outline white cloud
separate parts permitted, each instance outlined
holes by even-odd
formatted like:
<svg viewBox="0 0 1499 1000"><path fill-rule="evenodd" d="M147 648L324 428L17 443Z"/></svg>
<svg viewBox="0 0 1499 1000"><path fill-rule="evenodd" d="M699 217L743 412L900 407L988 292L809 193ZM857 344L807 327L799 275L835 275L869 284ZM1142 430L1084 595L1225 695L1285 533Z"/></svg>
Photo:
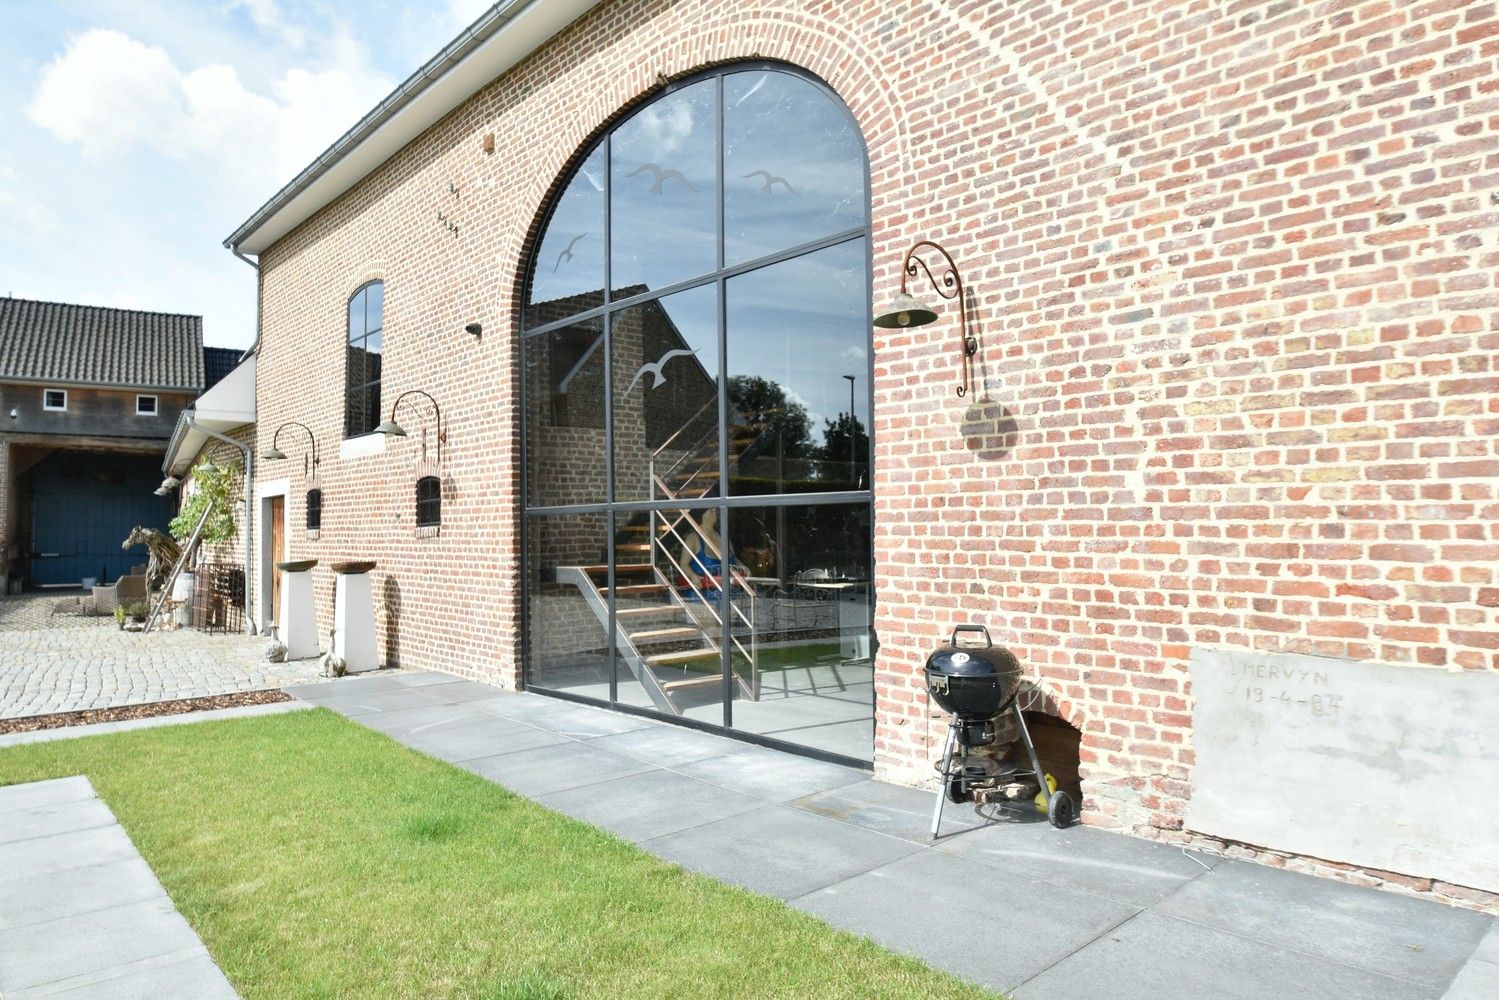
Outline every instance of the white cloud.
<svg viewBox="0 0 1499 1000"><path fill-rule="evenodd" d="M492 0L449 0L446 13L448 21L452 24L459 27L466 27L474 21L486 10L493 5Z"/></svg>
<svg viewBox="0 0 1499 1000"><path fill-rule="evenodd" d="M292 48L299 49L303 47L308 39L306 29L289 21L283 13L277 0L232 0L228 9L241 8L245 9L254 25L262 31L278 38Z"/></svg>
<svg viewBox="0 0 1499 1000"><path fill-rule="evenodd" d="M361 50L343 33L336 34L326 70L288 69L262 93L246 89L234 67L220 63L184 71L163 49L145 44L119 31L94 28L71 40L67 49L44 68L26 115L62 141L76 144L90 160L117 159L126 152L146 150L180 161L204 163L230 179L258 187L285 182L352 124L390 89L390 82L366 68Z"/></svg>

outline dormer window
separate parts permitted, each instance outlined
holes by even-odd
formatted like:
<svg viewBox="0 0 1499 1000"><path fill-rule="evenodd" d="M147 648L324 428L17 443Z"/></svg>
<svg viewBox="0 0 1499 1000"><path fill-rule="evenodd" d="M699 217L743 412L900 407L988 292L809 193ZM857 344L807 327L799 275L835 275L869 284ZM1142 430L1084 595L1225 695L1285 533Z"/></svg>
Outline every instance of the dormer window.
<svg viewBox="0 0 1499 1000"><path fill-rule="evenodd" d="M45 389L43 396L43 409L47 411L67 411L67 390L57 389Z"/></svg>

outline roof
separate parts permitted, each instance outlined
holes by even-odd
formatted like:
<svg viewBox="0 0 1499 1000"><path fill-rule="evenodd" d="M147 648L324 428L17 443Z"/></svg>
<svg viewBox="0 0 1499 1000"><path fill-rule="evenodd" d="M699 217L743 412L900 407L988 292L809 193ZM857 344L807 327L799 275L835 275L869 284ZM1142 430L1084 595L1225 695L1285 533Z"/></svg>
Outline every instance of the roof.
<svg viewBox="0 0 1499 1000"><path fill-rule="evenodd" d="M182 411L174 428L162 466L164 474L181 477L192 464L202 449L211 439L210 431L222 434L256 421L256 405L255 390L257 361L255 355L250 355L216 384L199 396L192 406Z"/></svg>
<svg viewBox="0 0 1499 1000"><path fill-rule="evenodd" d="M201 317L195 316L0 297L0 380L72 385L198 391L204 382L204 356Z"/></svg>
<svg viewBox="0 0 1499 1000"><path fill-rule="evenodd" d="M440 119L598 4L601 0L504 0L495 4L397 88L228 236L223 244L237 253L259 254L368 175Z"/></svg>
<svg viewBox="0 0 1499 1000"><path fill-rule="evenodd" d="M239 349L204 347L204 381L203 388L205 392L210 389L236 368L245 352Z"/></svg>

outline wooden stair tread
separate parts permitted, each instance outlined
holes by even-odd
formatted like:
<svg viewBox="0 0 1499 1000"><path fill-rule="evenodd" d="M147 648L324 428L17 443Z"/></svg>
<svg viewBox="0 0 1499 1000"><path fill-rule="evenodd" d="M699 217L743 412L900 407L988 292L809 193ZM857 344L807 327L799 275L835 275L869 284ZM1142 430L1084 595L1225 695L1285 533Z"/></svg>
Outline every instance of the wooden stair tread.
<svg viewBox="0 0 1499 1000"><path fill-rule="evenodd" d="M706 674L701 677L688 678L677 680L659 682L662 689L668 692L678 690L722 684L722 676L718 674Z"/></svg>
<svg viewBox="0 0 1499 1000"><path fill-rule="evenodd" d="M655 583L649 584L634 584L618 585L612 589L618 595L626 595L668 591L666 584Z"/></svg>
<svg viewBox="0 0 1499 1000"><path fill-rule="evenodd" d="M701 636L701 631L697 628L685 626L676 626L665 628L651 629L639 632L630 633L629 637L632 642L651 641L661 641L684 638L696 638Z"/></svg>
<svg viewBox="0 0 1499 1000"><path fill-rule="evenodd" d="M654 666L688 662L719 656L718 650L710 648L679 651L646 657L644 662Z"/></svg>
<svg viewBox="0 0 1499 1000"><path fill-rule="evenodd" d="M650 571L654 567L649 563L642 564L616 564L616 574L623 573L634 573ZM578 567L588 574L607 573L608 565L591 565Z"/></svg>
<svg viewBox="0 0 1499 1000"><path fill-rule="evenodd" d="M662 604L642 607L616 609L616 617L623 618L627 617L636 618L675 612L680 613L683 609L675 604Z"/></svg>

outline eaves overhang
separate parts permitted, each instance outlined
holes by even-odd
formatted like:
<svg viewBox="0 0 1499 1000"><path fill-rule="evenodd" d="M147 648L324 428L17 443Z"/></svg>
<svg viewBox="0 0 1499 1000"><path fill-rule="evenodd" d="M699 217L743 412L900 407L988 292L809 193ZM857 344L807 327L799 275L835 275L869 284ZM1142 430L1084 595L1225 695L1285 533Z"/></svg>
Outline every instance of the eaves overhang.
<svg viewBox="0 0 1499 1000"><path fill-rule="evenodd" d="M493 6L402 84L244 222L223 243L235 253L257 256L365 177L420 134L597 5L601 0L506 0Z"/></svg>

